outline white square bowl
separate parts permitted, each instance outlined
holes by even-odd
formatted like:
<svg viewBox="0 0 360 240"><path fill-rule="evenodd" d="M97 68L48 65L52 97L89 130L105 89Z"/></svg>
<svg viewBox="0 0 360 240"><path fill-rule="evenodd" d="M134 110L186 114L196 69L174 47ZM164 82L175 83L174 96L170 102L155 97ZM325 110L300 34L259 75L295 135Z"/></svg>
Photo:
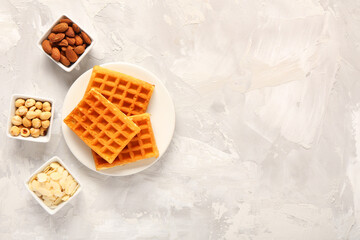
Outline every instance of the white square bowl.
<svg viewBox="0 0 360 240"><path fill-rule="evenodd" d="M57 212L76 197L82 189L82 184L81 184L76 176L70 170L59 157L55 156L54 156L46 162L31 175L25 182L25 186L26 188L34 198L43 208L45 210L51 215L55 214ZM57 162L61 164L64 169L68 171L68 172L74 179L78 184L79 186L77 190L74 195L70 197L67 201L63 202L60 203L57 207L53 208L48 207L43 201L43 200L38 197L29 187L28 184L33 177L37 174L42 171L53 162Z"/></svg>
<svg viewBox="0 0 360 240"><path fill-rule="evenodd" d="M44 98L35 96L19 94L13 94L11 98L9 113L9 115L7 127L8 127L7 132L7 136L11 138L20 140L45 143L49 142L51 135L52 127L54 120L54 115L55 109L53 100L49 98ZM45 136L39 136L38 138L30 137L32 136L26 137L22 137L21 135L17 136L12 136L10 133L10 129L12 125L11 120L14 115L15 117L15 111L16 107L15 106L15 100L19 98L27 99L31 98L37 101L39 101L43 102L48 101L51 105L51 114L50 123L49 127Z"/></svg>
<svg viewBox="0 0 360 240"><path fill-rule="evenodd" d="M56 64L64 70L64 71L71 72L79 63L91 49L95 43L95 40L90 33L86 30L80 25L78 23L78 21L74 20L66 15L62 15L55 21L53 23L46 33L45 31L45 33L40 39L37 44L41 51L48 57ZM43 40L47 39L48 35L50 34L53 27L59 23L60 19L64 18L64 17L68 18L79 26L82 31L84 31L90 38L92 42L91 43L89 46L87 46L83 54L81 54L77 61L68 67L63 65L62 63L56 61L48 54L43 50L42 45Z"/></svg>

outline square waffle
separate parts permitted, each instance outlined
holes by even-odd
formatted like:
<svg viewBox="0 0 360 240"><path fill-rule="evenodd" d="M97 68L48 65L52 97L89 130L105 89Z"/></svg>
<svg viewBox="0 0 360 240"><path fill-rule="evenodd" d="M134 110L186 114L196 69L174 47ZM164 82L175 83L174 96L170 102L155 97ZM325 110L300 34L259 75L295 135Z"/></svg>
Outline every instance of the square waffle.
<svg viewBox="0 0 360 240"><path fill-rule="evenodd" d="M109 163L103 159L97 153L93 151L93 155L95 164L97 170L101 170L137 161L142 159L154 157L158 157L159 153L154 136L153 130L151 125L150 116L148 113L143 114L129 117L135 123L136 123L141 130L129 143L120 153L114 161L113 163Z"/></svg>
<svg viewBox="0 0 360 240"><path fill-rule="evenodd" d="M97 91L93 89L85 94L83 98L75 108L64 120L71 130L75 132L89 147L109 163L112 163L121 151L140 130L141 129L123 113Z"/></svg>
<svg viewBox="0 0 360 240"><path fill-rule="evenodd" d="M93 88L98 91L111 102L115 105L124 113L129 116L134 115L145 113L147 108L154 89L154 85L119 72L114 71L98 66L94 66L90 80L86 92Z"/></svg>

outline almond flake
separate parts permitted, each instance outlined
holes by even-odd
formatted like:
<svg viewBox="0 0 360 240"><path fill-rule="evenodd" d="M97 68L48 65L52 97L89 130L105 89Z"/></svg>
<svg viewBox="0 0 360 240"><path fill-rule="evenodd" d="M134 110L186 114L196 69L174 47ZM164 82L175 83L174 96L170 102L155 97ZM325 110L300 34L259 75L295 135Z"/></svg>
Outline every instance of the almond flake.
<svg viewBox="0 0 360 240"><path fill-rule="evenodd" d="M56 162L54 162L50 164L50 167L54 168L52 169L56 169L61 166Z"/></svg>
<svg viewBox="0 0 360 240"><path fill-rule="evenodd" d="M61 177L61 175L59 173L55 172L54 172L50 175L51 179L52 179L56 181L60 179Z"/></svg>
<svg viewBox="0 0 360 240"><path fill-rule="evenodd" d="M39 173L37 176L38 182L43 183L41 182L46 182L48 178L48 176L44 173Z"/></svg>
<svg viewBox="0 0 360 240"><path fill-rule="evenodd" d="M62 198L63 201L67 201L69 199L69 195L66 195L63 197Z"/></svg>

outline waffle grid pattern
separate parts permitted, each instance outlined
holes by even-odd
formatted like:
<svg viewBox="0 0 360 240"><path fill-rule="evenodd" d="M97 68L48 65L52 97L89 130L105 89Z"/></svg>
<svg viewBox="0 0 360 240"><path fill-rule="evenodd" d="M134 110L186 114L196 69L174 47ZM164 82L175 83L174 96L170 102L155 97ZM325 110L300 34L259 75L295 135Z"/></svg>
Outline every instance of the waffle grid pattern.
<svg viewBox="0 0 360 240"><path fill-rule="evenodd" d="M155 140L153 130L151 125L150 116L147 112L144 114L129 117L141 130L129 143L120 153L116 158L112 164L110 164L103 159L97 154L93 150L93 155L96 168L98 170L109 168L137 161L142 159L154 157L158 157L159 155L158 149Z"/></svg>
<svg viewBox="0 0 360 240"><path fill-rule="evenodd" d="M111 102L115 105L124 113L129 116L134 115L145 113L147 108L155 86L146 82L124 74L106 69L99 66L94 66L90 81L88 85L87 90L88 91L93 88L98 91Z"/></svg>
<svg viewBox="0 0 360 240"><path fill-rule="evenodd" d="M110 163L113 162L116 157L120 152L140 130L133 122L116 108L99 93L94 90L90 90L84 97L77 106L64 120L64 121L89 147Z"/></svg>

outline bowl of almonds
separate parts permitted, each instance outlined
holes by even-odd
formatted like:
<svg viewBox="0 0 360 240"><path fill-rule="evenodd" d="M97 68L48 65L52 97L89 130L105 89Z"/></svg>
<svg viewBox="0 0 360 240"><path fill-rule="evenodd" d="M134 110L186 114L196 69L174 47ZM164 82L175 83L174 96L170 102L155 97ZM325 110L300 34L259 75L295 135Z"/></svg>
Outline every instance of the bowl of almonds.
<svg viewBox="0 0 360 240"><path fill-rule="evenodd" d="M77 178L71 173L69 169L59 157L55 156L42 165L40 168L35 171L25 183L26 188L40 205L50 214L54 214L58 211L73 199L75 198L77 194L82 190L82 186Z"/></svg>
<svg viewBox="0 0 360 240"><path fill-rule="evenodd" d="M71 19L64 15L62 15L59 19L55 21L48 31L42 36L38 43L39 48L54 62L64 70L68 72L72 71L76 66L85 56L90 50L94 44L94 39L81 27L75 22Z"/></svg>
<svg viewBox="0 0 360 240"><path fill-rule="evenodd" d="M44 143L49 141L51 136L52 124L54 117L54 102L52 99L26 95L14 94L11 99L10 106L8 124L8 128L7 135L11 138L28 141L38 142L42 142Z"/></svg>

